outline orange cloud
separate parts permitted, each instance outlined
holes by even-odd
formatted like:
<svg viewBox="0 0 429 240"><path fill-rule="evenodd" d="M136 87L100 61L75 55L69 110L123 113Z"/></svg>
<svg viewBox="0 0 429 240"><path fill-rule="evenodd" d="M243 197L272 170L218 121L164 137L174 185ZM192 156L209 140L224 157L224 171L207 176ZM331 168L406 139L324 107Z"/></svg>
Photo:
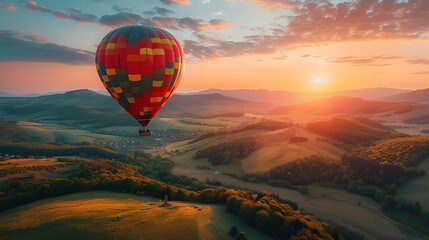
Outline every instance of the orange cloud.
<svg viewBox="0 0 429 240"><path fill-rule="evenodd" d="M251 3L261 5L265 8L269 10L280 9L295 9L301 5L301 1L299 0L250 0ZM225 0L228 2L242 2L245 0Z"/></svg>
<svg viewBox="0 0 429 240"><path fill-rule="evenodd" d="M322 41L326 40L333 41L349 40L372 39L387 39L410 38L416 38L429 30L429 22L427 17L429 14L429 6L428 1L415 0L399 1L359 0L360 1L344 2L336 4L328 2L321 3L313 2L304 2L302 6L295 11L296 15L291 18L287 26L287 31L292 32L298 35L302 36L303 40Z"/></svg>
<svg viewBox="0 0 429 240"><path fill-rule="evenodd" d="M229 28L233 23L228 21L220 20L212 20L207 23L200 24L195 27L196 30L201 31L209 29L222 29Z"/></svg>
<svg viewBox="0 0 429 240"><path fill-rule="evenodd" d="M395 39L412 39L425 38L429 30L429 1L418 0L400 1L358 0L357 1L343 2L335 4L328 1L306 1L294 8L294 15L285 20L283 25L278 24L274 27L268 28L267 34L245 36L246 41L230 41L218 39L202 42L190 40L184 40L185 52L197 58L207 58L223 56L234 56L252 53L272 53L282 50L314 45L338 42L362 40ZM299 1L278 1L252 0L262 4L274 4L271 6L279 6L286 3L299 3ZM354 61L366 61L363 59Z"/></svg>
<svg viewBox="0 0 429 240"><path fill-rule="evenodd" d="M294 0L251 0L253 3L262 5L263 6L268 9L296 9L301 3L300 1Z"/></svg>
<svg viewBox="0 0 429 240"><path fill-rule="evenodd" d="M171 4L189 5L192 3L188 0L160 0L162 3L170 5Z"/></svg>
<svg viewBox="0 0 429 240"><path fill-rule="evenodd" d="M13 11L17 9L13 4L5 3L0 3L0 8L3 8L9 11Z"/></svg>

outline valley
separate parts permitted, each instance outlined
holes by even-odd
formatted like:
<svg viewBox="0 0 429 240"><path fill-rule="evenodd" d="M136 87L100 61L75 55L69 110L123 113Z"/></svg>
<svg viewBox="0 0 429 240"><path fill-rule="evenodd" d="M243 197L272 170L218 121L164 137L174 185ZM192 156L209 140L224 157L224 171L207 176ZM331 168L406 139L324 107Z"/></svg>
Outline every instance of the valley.
<svg viewBox="0 0 429 240"><path fill-rule="evenodd" d="M410 154L425 146L429 134L423 131L428 124L425 117L429 111L429 106L425 101L413 102L390 102L385 99L374 99L369 100L352 97L329 96L321 100L299 101L295 104L282 105L280 101L264 103L224 96L217 93L175 96L150 126L155 135L145 138L138 138L136 134L138 127L121 109L104 96L85 90L80 90L67 93L36 97L33 102L17 97L2 98L0 114L3 130L0 142L1 171L7 174L0 177L0 192L8 192L8 181L28 183L54 177L67 178L76 173L76 163L58 162L58 157L78 159L94 169L101 168L112 169L113 163L101 163L93 160L101 157L106 161L127 159L126 154L137 156L144 153L153 155L153 159L142 163L130 161L142 167L144 175L197 191L206 183L256 192L266 191L296 203L303 210L323 220L343 226L369 239L426 239L425 235L391 218L397 219L404 210L385 210L386 202L392 197L397 205L403 204L407 207L419 201L424 212L428 210L426 204L429 200L425 194L427 175L421 176L421 169L428 173L428 160L419 159L427 153ZM217 207L208 205L202 210L210 215L211 230L194 231L188 235L197 238L212 239L219 238L219 234L228 235L229 228L223 222L229 222L244 230L249 238L266 239L266 235L257 236L259 232L231 216L220 217L225 213ZM385 171L383 162L395 164L397 160L401 167L388 170L401 172L394 178L385 178L376 171ZM90 230L81 227L90 219L75 220L68 219L62 229L73 229L77 226L91 235ZM12 235L19 239L35 230L43 232L43 227L61 223L49 221L32 230L20 231L23 235ZM142 232L128 231L125 226L110 233L116 236L132 236L124 233L138 236ZM366 165L375 173L359 170L359 161ZM343 158L349 154L355 154L368 159ZM171 175L164 172L165 165L171 170ZM62 112L68 106L73 114ZM130 173L124 172L117 176L123 177ZM407 213L407 217L414 219L415 215ZM177 215L188 216L180 210ZM13 155L18 159L8 159ZM214 224L218 229L213 232ZM382 176L375 180L373 176ZM197 218L194 214L188 218Z"/></svg>
<svg viewBox="0 0 429 240"><path fill-rule="evenodd" d="M276 194L283 198L291 200L295 202L304 209L323 219L344 225L370 239L425 239L424 235L409 229L405 235L400 229L408 229L407 227L399 226L393 221L382 213L380 209L380 205L368 198L338 189L316 186L309 186L307 194L303 195L299 192L294 190L262 184L247 182L225 174L219 175L214 175L213 171L231 170L239 167L233 165L229 168L223 166L219 167L214 167L210 170L203 170L194 167L195 162L189 154L184 154L171 157L175 164L173 169L173 173L196 178L203 182L207 179L218 181L227 186L231 186L258 192L265 191Z"/></svg>

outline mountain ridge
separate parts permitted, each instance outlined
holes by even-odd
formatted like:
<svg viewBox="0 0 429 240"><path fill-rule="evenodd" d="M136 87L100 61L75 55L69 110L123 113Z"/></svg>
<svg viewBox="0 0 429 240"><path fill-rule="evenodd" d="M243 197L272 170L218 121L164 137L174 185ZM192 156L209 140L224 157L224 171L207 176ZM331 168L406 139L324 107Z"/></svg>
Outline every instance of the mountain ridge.
<svg viewBox="0 0 429 240"><path fill-rule="evenodd" d="M429 88L424 88L426 89L419 89L411 92L401 93L393 95L388 96L382 99L387 100L393 101L408 102L428 103L429 103Z"/></svg>

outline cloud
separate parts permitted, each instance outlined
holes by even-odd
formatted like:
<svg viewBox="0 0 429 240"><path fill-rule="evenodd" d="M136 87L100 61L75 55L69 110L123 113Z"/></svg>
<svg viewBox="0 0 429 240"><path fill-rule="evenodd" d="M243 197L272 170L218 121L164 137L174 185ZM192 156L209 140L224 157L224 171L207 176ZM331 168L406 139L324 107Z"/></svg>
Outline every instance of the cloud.
<svg viewBox="0 0 429 240"><path fill-rule="evenodd" d="M272 59L279 60L283 60L287 59L287 56L285 55L279 55L281 56L277 56Z"/></svg>
<svg viewBox="0 0 429 240"><path fill-rule="evenodd" d="M158 15L163 16L167 16L167 15L175 13L175 12L169 9L168 9L161 7L154 7L153 10L145 11L143 13L144 15L151 16Z"/></svg>
<svg viewBox="0 0 429 240"><path fill-rule="evenodd" d="M208 22L203 19L198 19L187 17L181 18L161 16L149 17L144 17L137 14L131 13L127 13L123 12L112 15L105 15L101 17L98 21L100 23L112 27L116 27L126 25L139 24L161 28L176 30L190 29L196 31L202 31L210 29L222 29L230 27L233 23L224 20L216 19L208 21Z"/></svg>
<svg viewBox="0 0 429 240"><path fill-rule="evenodd" d="M420 71L416 72L411 73L414 75L429 75L429 71Z"/></svg>
<svg viewBox="0 0 429 240"><path fill-rule="evenodd" d="M174 4L185 5L189 5L192 3L188 0L159 0L163 3L169 5Z"/></svg>
<svg viewBox="0 0 429 240"><path fill-rule="evenodd" d="M301 3L301 1L295 0L251 0L253 3L261 5L267 9L295 9L299 7Z"/></svg>
<svg viewBox="0 0 429 240"><path fill-rule="evenodd" d="M8 3L1 3L0 1L0 9L3 8L9 11L13 11L17 9L15 5Z"/></svg>
<svg viewBox="0 0 429 240"><path fill-rule="evenodd" d="M133 12L133 9L125 7L122 7L118 5L113 5L112 8L114 10L117 12Z"/></svg>
<svg viewBox="0 0 429 240"><path fill-rule="evenodd" d="M316 60L333 63L344 64L350 64L356 66L385 66L394 64L393 60L404 62L410 64L425 65L429 65L429 59L410 59L405 57L389 55L364 56L346 56L333 58L317 56L312 55L308 54L305 54L300 57ZM418 72L412 74L418 74Z"/></svg>
<svg viewBox="0 0 429 240"><path fill-rule="evenodd" d="M47 40L42 37L17 31L0 30L0 61L28 61L53 62L71 64L93 64L94 60L94 53L87 51L71 48L53 43L47 42Z"/></svg>
<svg viewBox="0 0 429 240"><path fill-rule="evenodd" d="M359 1L344 2L335 4L325 1L320 2L308 1L304 2L302 6L294 11L295 15L290 18L286 30L295 34L302 36L302 40L319 41L363 40L374 39L384 39L415 38L429 31L429 24L427 16L429 15L429 1L418 0L400 1L391 0L387 1L371 0L357 0Z"/></svg>
<svg viewBox="0 0 429 240"><path fill-rule="evenodd" d="M411 59L406 62L413 64L429 65L429 59Z"/></svg>
<svg viewBox="0 0 429 240"><path fill-rule="evenodd" d="M240 55L248 54L261 53L265 52L265 49L258 49L257 47L258 43L250 41L241 42L231 41L224 41L216 38L212 38L206 35L202 34L196 34L198 40L184 40L184 50L186 54L192 56L191 60L194 59L207 59L219 57L226 57Z"/></svg>
<svg viewBox="0 0 429 240"><path fill-rule="evenodd" d="M231 26L232 22L219 19L214 19L206 22L204 19L198 19L187 17L182 18L170 17L164 16L170 13L174 13L174 11L160 7L156 7L147 13L160 16L149 17L145 17L135 13L129 12L121 12L114 14L101 16L98 20L96 15L86 13L75 7L68 9L68 13L61 12L53 10L41 5L39 5L34 1L27 1L26 5L29 9L51 14L56 17L62 19L69 19L81 23L97 23L108 26L113 27L128 25L136 25L141 24L156 27L175 30L190 29L196 31L202 31L210 29L224 29ZM116 11L128 10L130 9L122 8L114 4L112 8Z"/></svg>
<svg viewBox="0 0 429 240"><path fill-rule="evenodd" d="M143 18L139 15L132 13L128 13L122 12L124 13L119 13L112 15L105 15L101 17L98 21L100 23L108 26L115 27L125 25L131 25L139 23L142 19Z"/></svg>
<svg viewBox="0 0 429 240"><path fill-rule="evenodd" d="M356 66L383 66L392 65L392 63L387 61L392 60L404 59L403 58L403 57L396 56L392 56L381 55L377 56L347 56L336 58L328 58L324 59L324 61L334 63L346 64L350 64Z"/></svg>
<svg viewBox="0 0 429 240"><path fill-rule="evenodd" d="M229 28L233 23L229 21L214 19L216 20L211 20L207 23L200 24L194 28L196 29L194 30L203 31L201 30L214 29L222 29Z"/></svg>
<svg viewBox="0 0 429 240"><path fill-rule="evenodd" d="M44 6L40 5L39 5L34 1L27 1L26 6L28 8L32 10L34 10L44 12L51 12L53 11L49 9Z"/></svg>
<svg viewBox="0 0 429 240"><path fill-rule="evenodd" d="M68 9L69 13L61 12L53 10L41 5L39 5L34 1L27 1L26 6L29 9L46 13L49 13L56 17L60 19L67 19L75 21L81 23L95 23L98 17L94 15L89 13L86 13L82 11L75 7Z"/></svg>
<svg viewBox="0 0 429 240"><path fill-rule="evenodd" d="M71 14L59 12L53 12L52 14L56 17L62 19L68 19L76 21L82 23L93 23L97 20L97 16L96 16L92 14L80 12L75 12Z"/></svg>
<svg viewBox="0 0 429 240"><path fill-rule="evenodd" d="M275 10L288 9L293 10L297 8L301 5L301 0L225 0L228 2L247 2L261 6L268 10Z"/></svg>
<svg viewBox="0 0 429 240"><path fill-rule="evenodd" d="M326 0L320 1L304 1L299 5L299 1L273 1L251 0L255 3L261 4L290 3L295 2L298 7L292 8L293 15L284 19L280 19L262 34L245 36L245 40L238 42L225 41L219 40L211 44L188 41L186 45L188 53L206 58L223 56L234 56L252 53L247 46L254 46L253 53L274 53L278 51L319 44L328 44L336 42L387 39L414 39L423 38L429 31L429 1L419 0L398 1L392 0L387 1L373 0L356 0L347 2L333 3ZM383 63L367 63L373 59L349 59L350 64L354 63L359 64L385 64ZM224 45L231 46L229 52L223 49ZM347 60L336 59L345 63ZM422 65L426 61L419 61ZM227 0L231 2L240 0Z"/></svg>

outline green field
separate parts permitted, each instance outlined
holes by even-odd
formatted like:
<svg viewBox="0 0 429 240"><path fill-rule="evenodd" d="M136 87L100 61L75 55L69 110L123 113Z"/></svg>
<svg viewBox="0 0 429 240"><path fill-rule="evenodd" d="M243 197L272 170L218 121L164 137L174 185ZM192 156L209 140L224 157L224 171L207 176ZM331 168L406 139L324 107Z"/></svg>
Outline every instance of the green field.
<svg viewBox="0 0 429 240"><path fill-rule="evenodd" d="M415 201L419 201L424 211L429 211L429 190L428 192L429 186L429 158L421 163L418 167L420 169L424 169L426 174L422 177L417 178L407 183L402 187L399 190L396 196L400 198L406 199L413 204Z"/></svg>
<svg viewBox="0 0 429 240"><path fill-rule="evenodd" d="M88 130L83 130L55 124L38 124L34 122L23 121L19 121L16 125L26 133L38 141L45 142L54 142L71 144L75 143L86 142L93 144L97 141L112 141L119 140L122 138L119 136L114 136L115 132L112 130L111 134L107 134L95 133ZM128 126L128 128L122 129L115 128L115 131L125 132L130 131ZM100 131L99 129L96 131Z"/></svg>
<svg viewBox="0 0 429 240"><path fill-rule="evenodd" d="M237 216L229 214L223 206L215 206L212 208L213 214L213 222L215 223L216 227L224 236L228 235L229 229L230 231L231 226L236 226L240 232L244 232L249 239L262 240L274 239L268 236L267 236L260 232L255 229L251 228L244 222L243 222L241 218Z"/></svg>
<svg viewBox="0 0 429 240"><path fill-rule="evenodd" d="M175 239L179 236L186 236L190 239L202 239L202 235L213 240L214 236L207 226L199 226L200 223L204 223L209 221L211 210L210 206L203 206L202 211L198 211L191 206L186 205L167 208L159 207L160 203L150 198L140 199L132 195L101 192L88 192L44 200L7 211L1 214L0 221L0 231L5 239L136 239ZM117 220L118 215L123 216L122 220Z"/></svg>
<svg viewBox="0 0 429 240"><path fill-rule="evenodd" d="M199 211L192 203L171 202L172 207L160 207L161 202L157 198L147 197L139 197L134 195L118 193L93 191L68 195L39 201L8 210L0 214L0 239L88 239L179 239L199 239L203 240L218 239L229 239L228 232L231 226L235 225L252 240L271 239L246 225L239 217L231 215L225 211L225 206L198 205ZM118 216L123 217L118 221Z"/></svg>
<svg viewBox="0 0 429 240"><path fill-rule="evenodd" d="M0 175L0 183L5 182L3 181L9 180L20 179L21 181L26 178L26 179L31 180L42 179L52 177L56 177L60 176L62 171L69 165L65 163L57 161L56 158L30 159L20 158L22 159L13 159L0 161L0 171L3 175ZM2 191L2 188L0 184L0 191Z"/></svg>
<svg viewBox="0 0 429 240"><path fill-rule="evenodd" d="M179 166L185 165L190 166L198 165L211 166L207 159L193 160L193 157L198 150L211 146L228 142L233 142L240 139L253 138L257 141L259 147L244 158L239 160L235 160L225 165L216 166L216 170L238 176L248 173L253 173L263 171L268 171L273 168L294 160L304 157L308 157L316 155L322 155L334 160L340 160L340 156L346 152L333 145L324 141L320 141L321 136L299 127L293 127L278 130L252 129L232 133L215 135L192 143L188 141L184 141L173 143L167 146L166 150L174 156L169 157ZM292 136L298 136L307 137L310 141L299 143L290 143L288 139Z"/></svg>
<svg viewBox="0 0 429 240"><path fill-rule="evenodd" d="M393 219L394 219L403 224L406 224L407 226L411 226L418 231L427 235L429 234L429 230L423 216L422 215L418 216L403 211L399 211L395 210L396 211L389 211L385 214ZM421 240L426 239L428 238L422 234L418 234L412 233L409 237L409 239L417 240ZM406 232L409 231L409 228L407 228L402 231Z"/></svg>

